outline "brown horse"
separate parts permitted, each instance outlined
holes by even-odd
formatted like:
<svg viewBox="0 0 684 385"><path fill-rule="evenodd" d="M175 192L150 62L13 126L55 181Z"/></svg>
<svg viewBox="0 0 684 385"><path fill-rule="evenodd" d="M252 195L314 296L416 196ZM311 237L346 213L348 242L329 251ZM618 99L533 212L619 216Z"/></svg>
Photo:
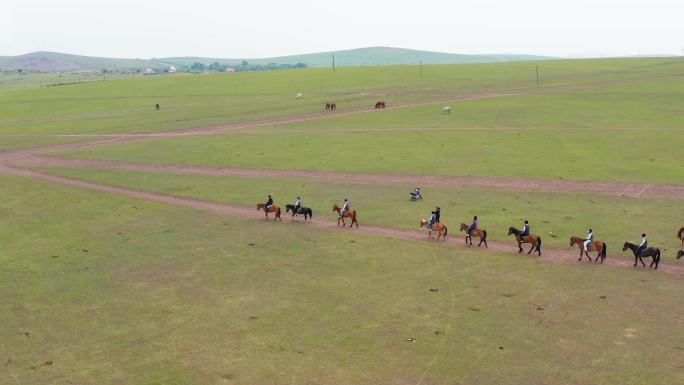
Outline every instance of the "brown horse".
<svg viewBox="0 0 684 385"><path fill-rule="evenodd" d="M601 257L601 263L603 263L606 257L606 253L607 247L606 243L601 241L597 241L590 243L587 247L587 252L584 251L584 243L585 239L574 236L570 237L570 247L578 245L580 250L580 256L578 261L581 261L583 256L585 253L590 262L593 261L589 255L589 251L597 251L598 254L594 262L597 262Z"/></svg>
<svg viewBox="0 0 684 385"><path fill-rule="evenodd" d="M677 236L681 241L683 246L684 244L684 227L683 227L679 229Z"/></svg>
<svg viewBox="0 0 684 385"><path fill-rule="evenodd" d="M382 109L386 108L386 103L383 101L377 101L374 108L377 109Z"/></svg>
<svg viewBox="0 0 684 385"><path fill-rule="evenodd" d="M332 111L336 110L336 103L332 102L328 102L327 104L326 102L326 110L328 110Z"/></svg>
<svg viewBox="0 0 684 385"><path fill-rule="evenodd" d="M348 211L343 214L341 213L341 209L336 203L331 210L337 212L339 216L337 224L340 225L340 221L342 221L342 224L344 228L346 225L344 218L346 217L351 218L352 221L350 225L350 229L355 223L357 228L358 228L358 223L357 219L356 210L353 209Z"/></svg>
<svg viewBox="0 0 684 385"><path fill-rule="evenodd" d="M267 207L264 203L258 203L256 207L258 211L259 210L264 210L266 218L267 219L269 219L268 214L271 212L275 213L275 215L274 222L277 218L278 219L282 221L281 214L281 209L280 207L276 205L272 205L269 210Z"/></svg>
<svg viewBox="0 0 684 385"><path fill-rule="evenodd" d="M530 243L532 246L528 252L529 255L534 249L538 252L539 257L541 253L540 247L541 249L542 240L539 236L531 234L527 236L521 236L520 233L522 232L514 227L510 227L509 230L508 235L514 234L519 247L519 253L523 252L522 244L526 243Z"/></svg>
<svg viewBox="0 0 684 385"><path fill-rule="evenodd" d="M435 231L438 233L437 240L439 240L440 236L442 237L445 242L448 231L447 226L441 223L435 223L432 225L432 229L428 229L428 238L430 241L433 237L431 232ZM424 227L423 226L427 227L428 222L429 221L425 219L421 219L420 222L420 227Z"/></svg>
<svg viewBox="0 0 684 385"><path fill-rule="evenodd" d="M478 245L479 248L483 242L488 249L488 246L486 240L487 235L487 231L482 229L475 229L472 234L470 234L466 233L466 234L465 240L466 244L472 245L472 237L473 235L480 238L480 241ZM467 232L469 226L464 223L463 222L460 226L460 231L464 231Z"/></svg>

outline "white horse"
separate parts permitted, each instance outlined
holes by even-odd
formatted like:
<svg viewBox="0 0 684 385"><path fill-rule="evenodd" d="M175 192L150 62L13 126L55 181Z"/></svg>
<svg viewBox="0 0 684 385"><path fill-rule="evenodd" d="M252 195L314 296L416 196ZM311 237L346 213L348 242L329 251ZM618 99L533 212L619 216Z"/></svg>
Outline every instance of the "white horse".
<svg viewBox="0 0 684 385"><path fill-rule="evenodd" d="M445 106L444 108L443 106L442 113L451 114L451 107L449 106Z"/></svg>

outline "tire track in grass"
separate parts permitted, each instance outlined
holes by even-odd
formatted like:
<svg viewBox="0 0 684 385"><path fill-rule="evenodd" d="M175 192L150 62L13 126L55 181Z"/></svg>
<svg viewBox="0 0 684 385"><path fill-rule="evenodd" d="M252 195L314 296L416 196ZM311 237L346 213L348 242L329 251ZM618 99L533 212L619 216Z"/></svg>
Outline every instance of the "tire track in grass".
<svg viewBox="0 0 684 385"><path fill-rule="evenodd" d="M126 162L69 158L27 156L12 163L40 166L64 167L105 168L121 170L159 172L213 176L233 176L266 177L289 179L310 179L314 180L385 184L389 183L413 185L450 187L465 186L495 187L500 188L553 193L579 193L638 198L639 197L684 198L684 186L657 184L591 181L513 178L505 177L412 175L397 174L356 173L344 172L254 168L219 167L150 163Z"/></svg>

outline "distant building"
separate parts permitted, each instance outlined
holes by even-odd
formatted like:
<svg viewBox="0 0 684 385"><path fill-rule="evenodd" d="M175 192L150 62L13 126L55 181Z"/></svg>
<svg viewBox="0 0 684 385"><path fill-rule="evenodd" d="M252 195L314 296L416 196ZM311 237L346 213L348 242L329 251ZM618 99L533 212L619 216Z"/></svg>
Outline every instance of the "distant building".
<svg viewBox="0 0 684 385"><path fill-rule="evenodd" d="M227 68L225 72L230 73L234 73L237 71L233 68L229 68L231 67Z"/></svg>
<svg viewBox="0 0 684 385"><path fill-rule="evenodd" d="M176 67L172 66L171 65L168 69L168 73L176 73L177 71Z"/></svg>
<svg viewBox="0 0 684 385"><path fill-rule="evenodd" d="M149 68L147 68L146 70L145 68L144 75L151 75L155 74L155 71L153 69Z"/></svg>

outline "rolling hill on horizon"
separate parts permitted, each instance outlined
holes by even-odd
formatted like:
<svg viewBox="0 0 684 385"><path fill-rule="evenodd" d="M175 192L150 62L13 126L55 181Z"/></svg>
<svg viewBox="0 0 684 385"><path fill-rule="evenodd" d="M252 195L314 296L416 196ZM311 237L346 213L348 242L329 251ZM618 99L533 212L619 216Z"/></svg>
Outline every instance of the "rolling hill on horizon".
<svg viewBox="0 0 684 385"><path fill-rule="evenodd" d="M543 56L507 54L495 55L469 55L386 47L370 47L356 49L257 59L241 58L236 59L193 57L178 57L143 59L128 59L96 57L53 52L35 52L14 56L0 56L0 70L9 71L22 70L32 72L89 72L106 70L111 71L135 71L151 68L159 71L174 65L180 70L189 67L195 62L207 65L217 63L224 65L240 65L244 60L253 65L292 65L303 63L310 67L324 67L331 66L333 54L335 58L335 63L337 67L352 66L395 65L416 64L451 64L553 59Z"/></svg>

